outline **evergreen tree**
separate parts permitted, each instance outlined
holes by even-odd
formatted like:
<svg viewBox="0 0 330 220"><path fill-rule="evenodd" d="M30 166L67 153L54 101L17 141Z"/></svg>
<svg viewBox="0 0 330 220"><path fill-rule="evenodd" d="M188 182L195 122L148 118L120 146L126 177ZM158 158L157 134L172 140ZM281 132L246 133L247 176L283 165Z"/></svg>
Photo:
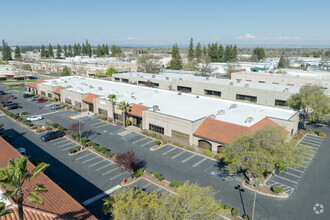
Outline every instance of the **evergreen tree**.
<svg viewBox="0 0 330 220"><path fill-rule="evenodd" d="M198 62L200 62L202 55L202 50L201 45L198 41L197 47L196 45L195 56Z"/></svg>
<svg viewBox="0 0 330 220"><path fill-rule="evenodd" d="M2 60L12 60L11 51L10 47L8 45L5 40L2 40Z"/></svg>
<svg viewBox="0 0 330 220"><path fill-rule="evenodd" d="M76 44L76 42L73 47L73 56L78 56L79 53L78 48Z"/></svg>
<svg viewBox="0 0 330 220"><path fill-rule="evenodd" d="M265 53L264 48L260 48L258 47L253 50L253 55L255 55L257 57L258 61L264 58L265 57Z"/></svg>
<svg viewBox="0 0 330 220"><path fill-rule="evenodd" d="M281 56L278 64L278 68L288 68L290 63L290 61L286 58L282 56Z"/></svg>
<svg viewBox="0 0 330 220"><path fill-rule="evenodd" d="M78 56L82 55L81 54L81 47L79 43L77 45Z"/></svg>
<svg viewBox="0 0 330 220"><path fill-rule="evenodd" d="M191 38L190 41L190 43L188 51L188 60L191 61L192 61L195 56L194 50L193 47L194 47L193 44L193 38Z"/></svg>
<svg viewBox="0 0 330 220"><path fill-rule="evenodd" d="M207 50L206 46L204 44L203 48L202 53L204 57L206 57L208 53Z"/></svg>
<svg viewBox="0 0 330 220"><path fill-rule="evenodd" d="M87 55L87 48L83 42L82 47L82 55L85 56Z"/></svg>
<svg viewBox="0 0 330 220"><path fill-rule="evenodd" d="M88 41L87 39L86 41L86 48L87 54L86 55L90 57L92 56L92 50L91 46Z"/></svg>
<svg viewBox="0 0 330 220"><path fill-rule="evenodd" d="M98 45L96 53L97 57L102 57L103 53L102 54L102 49L100 45Z"/></svg>
<svg viewBox="0 0 330 220"><path fill-rule="evenodd" d="M170 62L170 68L174 70L181 70L182 68L182 62L179 50L177 45L176 43L173 47L172 52L172 58Z"/></svg>
<svg viewBox="0 0 330 220"><path fill-rule="evenodd" d="M106 55L106 48L104 44L102 44L101 51L102 49L102 54L103 56Z"/></svg>
<svg viewBox="0 0 330 220"><path fill-rule="evenodd" d="M236 60L237 60L238 56L238 49L236 44L233 48L232 55L233 53L233 59Z"/></svg>
<svg viewBox="0 0 330 220"><path fill-rule="evenodd" d="M220 45L218 49L218 62L223 62L224 58L224 49L222 45Z"/></svg>
<svg viewBox="0 0 330 220"><path fill-rule="evenodd" d="M64 57L68 57L68 55L67 46L65 44L63 48L64 52Z"/></svg>
<svg viewBox="0 0 330 220"><path fill-rule="evenodd" d="M61 48L59 44L57 46L56 57L57 59L61 58L62 49Z"/></svg>
<svg viewBox="0 0 330 220"><path fill-rule="evenodd" d="M224 57L224 61L227 62L231 60L231 49L229 45L228 44L225 48Z"/></svg>
<svg viewBox="0 0 330 220"><path fill-rule="evenodd" d="M42 45L41 48L41 55L40 53L41 58L46 58L46 50L44 45Z"/></svg>
<svg viewBox="0 0 330 220"><path fill-rule="evenodd" d="M69 45L68 48L68 57L72 57L73 55L73 53L71 45Z"/></svg>
<svg viewBox="0 0 330 220"><path fill-rule="evenodd" d="M111 50L111 57L116 57L118 53L118 48L114 45L112 45Z"/></svg>
<svg viewBox="0 0 330 220"><path fill-rule="evenodd" d="M20 50L20 47L16 46L15 51L15 59L18 60L22 58Z"/></svg>
<svg viewBox="0 0 330 220"><path fill-rule="evenodd" d="M105 45L105 51L106 51L105 55L109 55L109 49L107 45Z"/></svg>
<svg viewBox="0 0 330 220"><path fill-rule="evenodd" d="M52 58L54 57L53 48L51 44L49 44L48 49L48 55L51 59Z"/></svg>
<svg viewBox="0 0 330 220"><path fill-rule="evenodd" d="M212 62L218 62L219 59L218 54L218 43L213 43L210 45L209 43L208 54L211 59Z"/></svg>

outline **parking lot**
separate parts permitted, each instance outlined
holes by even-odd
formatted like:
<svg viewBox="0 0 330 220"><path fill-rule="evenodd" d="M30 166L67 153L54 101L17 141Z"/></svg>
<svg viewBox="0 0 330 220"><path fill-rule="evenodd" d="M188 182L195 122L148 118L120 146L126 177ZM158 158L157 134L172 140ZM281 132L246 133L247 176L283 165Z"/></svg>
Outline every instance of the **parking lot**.
<svg viewBox="0 0 330 220"><path fill-rule="evenodd" d="M312 135L307 135L301 140L300 145L305 145L309 146L313 148L314 152L303 155L303 158L304 162L302 166L298 168L288 168L281 173L276 173L268 180L266 185L270 187L275 186L279 186L283 187L283 191L287 193L290 197L294 191L298 186L300 181L303 181L303 179L305 172L308 168L308 166L314 161L312 160L317 160L317 155L318 151L322 144L324 138Z"/></svg>
<svg viewBox="0 0 330 220"><path fill-rule="evenodd" d="M146 148L148 149L154 146L155 146L156 142L155 140L146 136L138 134L134 132L132 132L123 136L124 140L130 141L134 146L142 148Z"/></svg>

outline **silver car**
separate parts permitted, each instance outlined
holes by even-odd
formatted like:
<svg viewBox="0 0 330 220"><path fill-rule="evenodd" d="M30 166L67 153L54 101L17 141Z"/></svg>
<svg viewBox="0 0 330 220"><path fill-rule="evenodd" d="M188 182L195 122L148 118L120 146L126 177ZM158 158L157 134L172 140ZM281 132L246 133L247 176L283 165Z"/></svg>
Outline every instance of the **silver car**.
<svg viewBox="0 0 330 220"><path fill-rule="evenodd" d="M61 109L65 107L64 106L59 104L52 104L50 108L53 110Z"/></svg>

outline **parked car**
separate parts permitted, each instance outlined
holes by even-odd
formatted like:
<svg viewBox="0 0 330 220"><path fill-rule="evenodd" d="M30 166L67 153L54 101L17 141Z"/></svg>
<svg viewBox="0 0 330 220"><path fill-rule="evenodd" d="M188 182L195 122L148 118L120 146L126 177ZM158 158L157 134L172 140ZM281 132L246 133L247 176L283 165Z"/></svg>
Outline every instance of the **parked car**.
<svg viewBox="0 0 330 220"><path fill-rule="evenodd" d="M55 110L64 108L64 106L59 104L52 104L51 107L52 110Z"/></svg>
<svg viewBox="0 0 330 220"><path fill-rule="evenodd" d="M24 148L17 148L15 147L16 150L23 155L26 155L26 149Z"/></svg>
<svg viewBox="0 0 330 220"><path fill-rule="evenodd" d="M28 98L34 96L31 94L24 93L23 96L23 98Z"/></svg>
<svg viewBox="0 0 330 220"><path fill-rule="evenodd" d="M8 100L8 101L3 103L3 106L7 107L15 104L15 103L10 100Z"/></svg>
<svg viewBox="0 0 330 220"><path fill-rule="evenodd" d="M38 98L36 102L39 103L45 102L49 100L45 99L39 98L39 100Z"/></svg>
<svg viewBox="0 0 330 220"><path fill-rule="evenodd" d="M27 100L29 101L36 101L40 98L36 97L31 97L31 98Z"/></svg>
<svg viewBox="0 0 330 220"><path fill-rule="evenodd" d="M13 99L11 100L16 99L18 99L16 98L18 97L11 95L10 94L9 99Z"/></svg>
<svg viewBox="0 0 330 220"><path fill-rule="evenodd" d="M4 95L6 93L4 91L0 90L0 95Z"/></svg>
<svg viewBox="0 0 330 220"><path fill-rule="evenodd" d="M40 115L33 115L27 118L26 119L30 121L34 121L41 120L44 118Z"/></svg>
<svg viewBox="0 0 330 220"><path fill-rule="evenodd" d="M22 108L21 106L16 103L12 104L14 105L10 105L7 109L7 110L11 110L15 109Z"/></svg>
<svg viewBox="0 0 330 220"><path fill-rule="evenodd" d="M62 137L66 134L63 131L59 130L57 131L50 131L40 137L40 140L44 142L48 142L47 141L61 137Z"/></svg>

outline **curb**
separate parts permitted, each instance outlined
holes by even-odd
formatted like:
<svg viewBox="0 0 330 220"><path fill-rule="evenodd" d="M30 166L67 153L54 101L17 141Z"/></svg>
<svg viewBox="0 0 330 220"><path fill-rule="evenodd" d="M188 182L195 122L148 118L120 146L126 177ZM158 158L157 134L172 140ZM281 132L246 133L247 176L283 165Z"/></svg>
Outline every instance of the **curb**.
<svg viewBox="0 0 330 220"><path fill-rule="evenodd" d="M284 192L284 196L281 196L283 197L268 194L261 192L258 190L256 192L259 194L270 197L281 199L286 199L290 196L288 194ZM243 181L241 185L245 188L251 190L251 191L255 191L255 190L250 188L251 187L248 187L246 183Z"/></svg>

